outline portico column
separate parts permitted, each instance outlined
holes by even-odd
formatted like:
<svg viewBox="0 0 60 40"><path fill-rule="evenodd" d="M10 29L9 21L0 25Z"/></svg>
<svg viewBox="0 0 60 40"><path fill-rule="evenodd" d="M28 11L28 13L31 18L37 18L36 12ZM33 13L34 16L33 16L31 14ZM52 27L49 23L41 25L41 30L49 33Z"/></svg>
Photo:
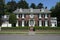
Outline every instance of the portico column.
<svg viewBox="0 0 60 40"><path fill-rule="evenodd" d="M16 25L18 28L18 19Z"/></svg>
<svg viewBox="0 0 60 40"><path fill-rule="evenodd" d="M42 25L42 21L40 19L39 21L39 25L41 28Z"/></svg>
<svg viewBox="0 0 60 40"><path fill-rule="evenodd" d="M45 24L46 28L48 25L48 21L46 19Z"/></svg>
<svg viewBox="0 0 60 40"><path fill-rule="evenodd" d="M24 20L22 20L22 27L24 27Z"/></svg>

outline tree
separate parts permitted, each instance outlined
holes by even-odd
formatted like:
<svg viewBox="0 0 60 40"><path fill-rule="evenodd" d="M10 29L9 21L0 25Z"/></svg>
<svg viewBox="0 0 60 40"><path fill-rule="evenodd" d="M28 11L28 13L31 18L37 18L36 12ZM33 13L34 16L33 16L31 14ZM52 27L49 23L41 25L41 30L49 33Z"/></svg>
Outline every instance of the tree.
<svg viewBox="0 0 60 40"><path fill-rule="evenodd" d="M18 5L18 8L24 8L22 9L27 8L28 10L29 7L27 2L22 0L20 1L19 1L17 5Z"/></svg>
<svg viewBox="0 0 60 40"><path fill-rule="evenodd" d="M49 10L52 12L51 15L52 17L56 17L56 15L54 11L55 9L55 7L53 7Z"/></svg>
<svg viewBox="0 0 60 40"><path fill-rule="evenodd" d="M38 10L39 9L43 8L43 4L41 3L40 2L37 6Z"/></svg>
<svg viewBox="0 0 60 40"><path fill-rule="evenodd" d="M16 10L17 6L17 5L16 1L12 0L12 1L7 3L7 11L11 13L15 10Z"/></svg>
<svg viewBox="0 0 60 40"><path fill-rule="evenodd" d="M59 27L60 25L60 2L57 2L54 9L51 9L52 13L51 14L52 16L57 17L58 25Z"/></svg>
<svg viewBox="0 0 60 40"><path fill-rule="evenodd" d="M60 2L57 2L56 6L55 7L55 13L57 18L58 24L59 27L60 25Z"/></svg>
<svg viewBox="0 0 60 40"><path fill-rule="evenodd" d="M2 15L4 15L4 0L0 0L0 27L2 24Z"/></svg>
<svg viewBox="0 0 60 40"><path fill-rule="evenodd" d="M36 9L36 6L33 2L30 6L30 8Z"/></svg>
<svg viewBox="0 0 60 40"><path fill-rule="evenodd" d="M12 25L12 27L16 27L16 25L17 19L15 14L10 14L9 19L9 23L13 24Z"/></svg>

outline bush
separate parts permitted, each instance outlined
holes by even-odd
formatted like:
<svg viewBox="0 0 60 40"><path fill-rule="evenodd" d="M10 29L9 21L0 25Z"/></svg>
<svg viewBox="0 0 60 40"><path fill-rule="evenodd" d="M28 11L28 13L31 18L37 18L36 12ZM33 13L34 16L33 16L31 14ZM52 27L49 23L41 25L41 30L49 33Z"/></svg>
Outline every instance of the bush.
<svg viewBox="0 0 60 40"><path fill-rule="evenodd" d="M21 27L2 27L2 30L29 30L30 27L27 26L23 27L19 26ZM35 26L35 28L34 26L35 30L60 30L60 27L39 27Z"/></svg>
<svg viewBox="0 0 60 40"><path fill-rule="evenodd" d="M36 27L35 25L35 29L38 30L60 30L60 27Z"/></svg>
<svg viewBox="0 0 60 40"><path fill-rule="evenodd" d="M29 30L29 27L2 27L2 30Z"/></svg>

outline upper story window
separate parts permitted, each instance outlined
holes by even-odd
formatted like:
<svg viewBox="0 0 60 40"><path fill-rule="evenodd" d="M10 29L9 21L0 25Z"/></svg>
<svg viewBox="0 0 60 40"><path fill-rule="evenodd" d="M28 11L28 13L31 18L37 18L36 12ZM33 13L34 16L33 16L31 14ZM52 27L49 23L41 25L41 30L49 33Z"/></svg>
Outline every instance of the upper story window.
<svg viewBox="0 0 60 40"><path fill-rule="evenodd" d="M33 8L30 8L30 12L33 12Z"/></svg>

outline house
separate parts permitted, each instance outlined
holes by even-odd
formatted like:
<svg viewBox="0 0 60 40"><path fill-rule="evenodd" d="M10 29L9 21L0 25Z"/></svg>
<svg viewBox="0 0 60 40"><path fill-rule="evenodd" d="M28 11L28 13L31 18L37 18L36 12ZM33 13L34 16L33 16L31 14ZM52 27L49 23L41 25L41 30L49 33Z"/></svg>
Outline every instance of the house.
<svg viewBox="0 0 60 40"><path fill-rule="evenodd" d="M34 8L24 9L20 8L19 10L18 8L14 11L12 12L16 15L17 19L16 27L20 26L24 27L25 26L30 26L28 27L33 26L33 27L36 26L43 27L41 26L50 27L48 26L52 27L56 27L57 25L57 18L55 17L51 17L50 13L52 12L47 9L41 8L43 9L32 9ZM2 27L11 27L11 23L10 25L9 22L6 18L10 19L9 18L9 15L4 15L3 18L6 19L2 25Z"/></svg>

